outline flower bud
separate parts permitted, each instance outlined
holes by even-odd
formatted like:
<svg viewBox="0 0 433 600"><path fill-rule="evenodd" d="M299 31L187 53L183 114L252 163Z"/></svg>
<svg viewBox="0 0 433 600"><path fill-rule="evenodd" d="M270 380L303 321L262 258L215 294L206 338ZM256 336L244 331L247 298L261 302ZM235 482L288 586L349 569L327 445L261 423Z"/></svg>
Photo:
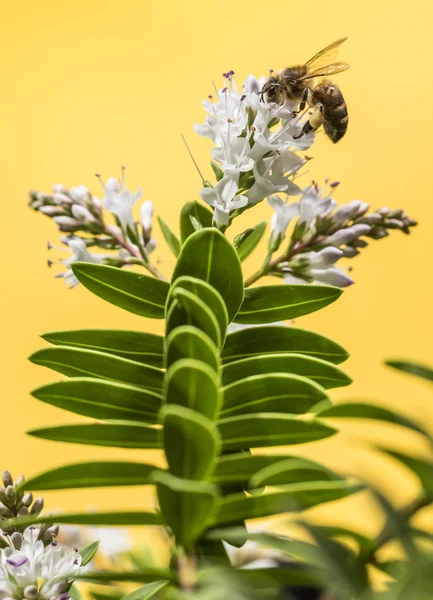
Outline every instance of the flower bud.
<svg viewBox="0 0 433 600"><path fill-rule="evenodd" d="M342 249L343 255L343 257L348 258L352 258L356 256L361 253L354 247L352 246L346 246L346 247Z"/></svg>
<svg viewBox="0 0 433 600"><path fill-rule="evenodd" d="M11 541L14 547L18 550L20 550L22 544L23 538L21 534L17 532L13 532L10 538Z"/></svg>
<svg viewBox="0 0 433 600"><path fill-rule="evenodd" d="M56 205L55 206L51 205L46 205L48 206L41 206L38 210L44 214L50 217L60 216L66 214L66 212L63 207Z"/></svg>
<svg viewBox="0 0 433 600"><path fill-rule="evenodd" d="M77 230L79 227L79 223L74 219L70 217L66 216L57 216L59 217L54 217L54 220L59 227L61 231L70 232Z"/></svg>
<svg viewBox="0 0 433 600"><path fill-rule="evenodd" d="M9 502L13 504L15 503L17 498L17 494L15 489L12 485L8 485L5 490L6 496Z"/></svg>
<svg viewBox="0 0 433 600"><path fill-rule="evenodd" d="M25 481L25 479L24 475L21 474L17 479L15 485L17 487L18 487L22 486Z"/></svg>
<svg viewBox="0 0 433 600"><path fill-rule="evenodd" d="M0 517L2 517L8 514L9 513L9 509L5 506L2 504L0 504Z"/></svg>
<svg viewBox="0 0 433 600"><path fill-rule="evenodd" d="M25 494L22 499L22 504L27 507L28 507L32 504L33 500L33 494L30 492L29 492Z"/></svg>
<svg viewBox="0 0 433 600"><path fill-rule="evenodd" d="M369 225L363 224L357 224L340 230L329 236L323 240L323 244L328 245L336 246L337 247L343 244L346 244L356 238L369 233L371 228Z"/></svg>
<svg viewBox="0 0 433 600"><path fill-rule="evenodd" d="M43 509L44 505L44 501L43 497L40 497L36 499L33 504L30 511L31 514L39 514Z"/></svg>
<svg viewBox="0 0 433 600"><path fill-rule="evenodd" d="M90 197L90 193L87 187L83 185L78 185L80 186L73 187L70 189L69 194L73 201L76 202L80 204L84 204Z"/></svg>
<svg viewBox="0 0 433 600"><path fill-rule="evenodd" d="M72 206L71 210L73 217L79 221L84 222L94 222L95 220L94 216L93 216L87 208L78 204Z"/></svg>
<svg viewBox="0 0 433 600"><path fill-rule="evenodd" d="M61 184L57 184L53 185L53 193L66 194L68 194L68 191L66 187Z"/></svg>
<svg viewBox="0 0 433 600"><path fill-rule="evenodd" d="M29 600L35 600L38 596L38 589L36 585L28 585L24 590L24 597Z"/></svg>
<svg viewBox="0 0 433 600"><path fill-rule="evenodd" d="M13 480L12 476L10 472L6 470L4 470L2 474L2 479L4 487L6 488L13 485Z"/></svg>
<svg viewBox="0 0 433 600"><path fill-rule="evenodd" d="M18 514L18 517L25 517L29 515L29 510L26 506L22 506L19 510L17 514Z"/></svg>
<svg viewBox="0 0 433 600"><path fill-rule="evenodd" d="M54 193L52 197L55 203L61 205L68 205L72 204L72 199L64 193Z"/></svg>

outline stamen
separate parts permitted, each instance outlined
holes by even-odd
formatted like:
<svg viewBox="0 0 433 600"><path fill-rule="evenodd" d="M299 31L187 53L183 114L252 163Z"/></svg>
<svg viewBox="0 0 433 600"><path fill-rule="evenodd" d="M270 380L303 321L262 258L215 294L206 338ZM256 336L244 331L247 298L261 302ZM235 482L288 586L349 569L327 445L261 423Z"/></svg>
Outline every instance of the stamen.
<svg viewBox="0 0 433 600"><path fill-rule="evenodd" d="M107 192L106 187L103 181L102 182L101 174L99 173L95 173L96 178L97 177L101 184L105 192L106 194Z"/></svg>
<svg viewBox="0 0 433 600"><path fill-rule="evenodd" d="M192 153L186 141L185 137L181 133L181 137L184 143L196 169L203 183L205 182L205 180L195 159L194 158Z"/></svg>

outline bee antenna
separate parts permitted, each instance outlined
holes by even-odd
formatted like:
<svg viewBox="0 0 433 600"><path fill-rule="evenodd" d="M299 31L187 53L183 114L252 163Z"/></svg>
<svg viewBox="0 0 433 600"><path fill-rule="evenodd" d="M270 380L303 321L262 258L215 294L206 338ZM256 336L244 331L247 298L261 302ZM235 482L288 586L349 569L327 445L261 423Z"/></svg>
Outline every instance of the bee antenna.
<svg viewBox="0 0 433 600"><path fill-rule="evenodd" d="M203 183L205 182L205 178L203 176L193 155L183 134L181 134L181 137L191 158L192 161Z"/></svg>

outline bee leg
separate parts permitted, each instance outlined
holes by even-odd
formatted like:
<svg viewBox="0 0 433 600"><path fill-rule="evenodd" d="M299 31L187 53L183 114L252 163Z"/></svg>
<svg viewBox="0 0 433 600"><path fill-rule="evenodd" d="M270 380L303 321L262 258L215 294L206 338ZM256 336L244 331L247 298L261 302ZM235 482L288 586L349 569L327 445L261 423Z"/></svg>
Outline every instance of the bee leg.
<svg viewBox="0 0 433 600"><path fill-rule="evenodd" d="M307 86L303 91L301 101L299 107L299 111L297 112L302 112L305 108L307 102L309 90Z"/></svg>

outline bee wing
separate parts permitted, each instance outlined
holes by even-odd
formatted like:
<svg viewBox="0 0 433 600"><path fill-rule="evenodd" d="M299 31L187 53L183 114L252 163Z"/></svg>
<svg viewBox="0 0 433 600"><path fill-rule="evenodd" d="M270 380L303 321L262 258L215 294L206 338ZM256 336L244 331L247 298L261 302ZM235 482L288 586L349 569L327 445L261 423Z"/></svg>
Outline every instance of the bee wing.
<svg viewBox="0 0 433 600"><path fill-rule="evenodd" d="M317 68L326 64L330 64L334 61L338 54L338 50L340 45L345 42L349 38L345 37L337 40L314 55L305 65L309 68Z"/></svg>
<svg viewBox="0 0 433 600"><path fill-rule="evenodd" d="M350 68L349 64L342 62L337 62L321 67L319 67L310 71L303 77L298 80L301 81L317 77L323 77L336 74L344 71Z"/></svg>

